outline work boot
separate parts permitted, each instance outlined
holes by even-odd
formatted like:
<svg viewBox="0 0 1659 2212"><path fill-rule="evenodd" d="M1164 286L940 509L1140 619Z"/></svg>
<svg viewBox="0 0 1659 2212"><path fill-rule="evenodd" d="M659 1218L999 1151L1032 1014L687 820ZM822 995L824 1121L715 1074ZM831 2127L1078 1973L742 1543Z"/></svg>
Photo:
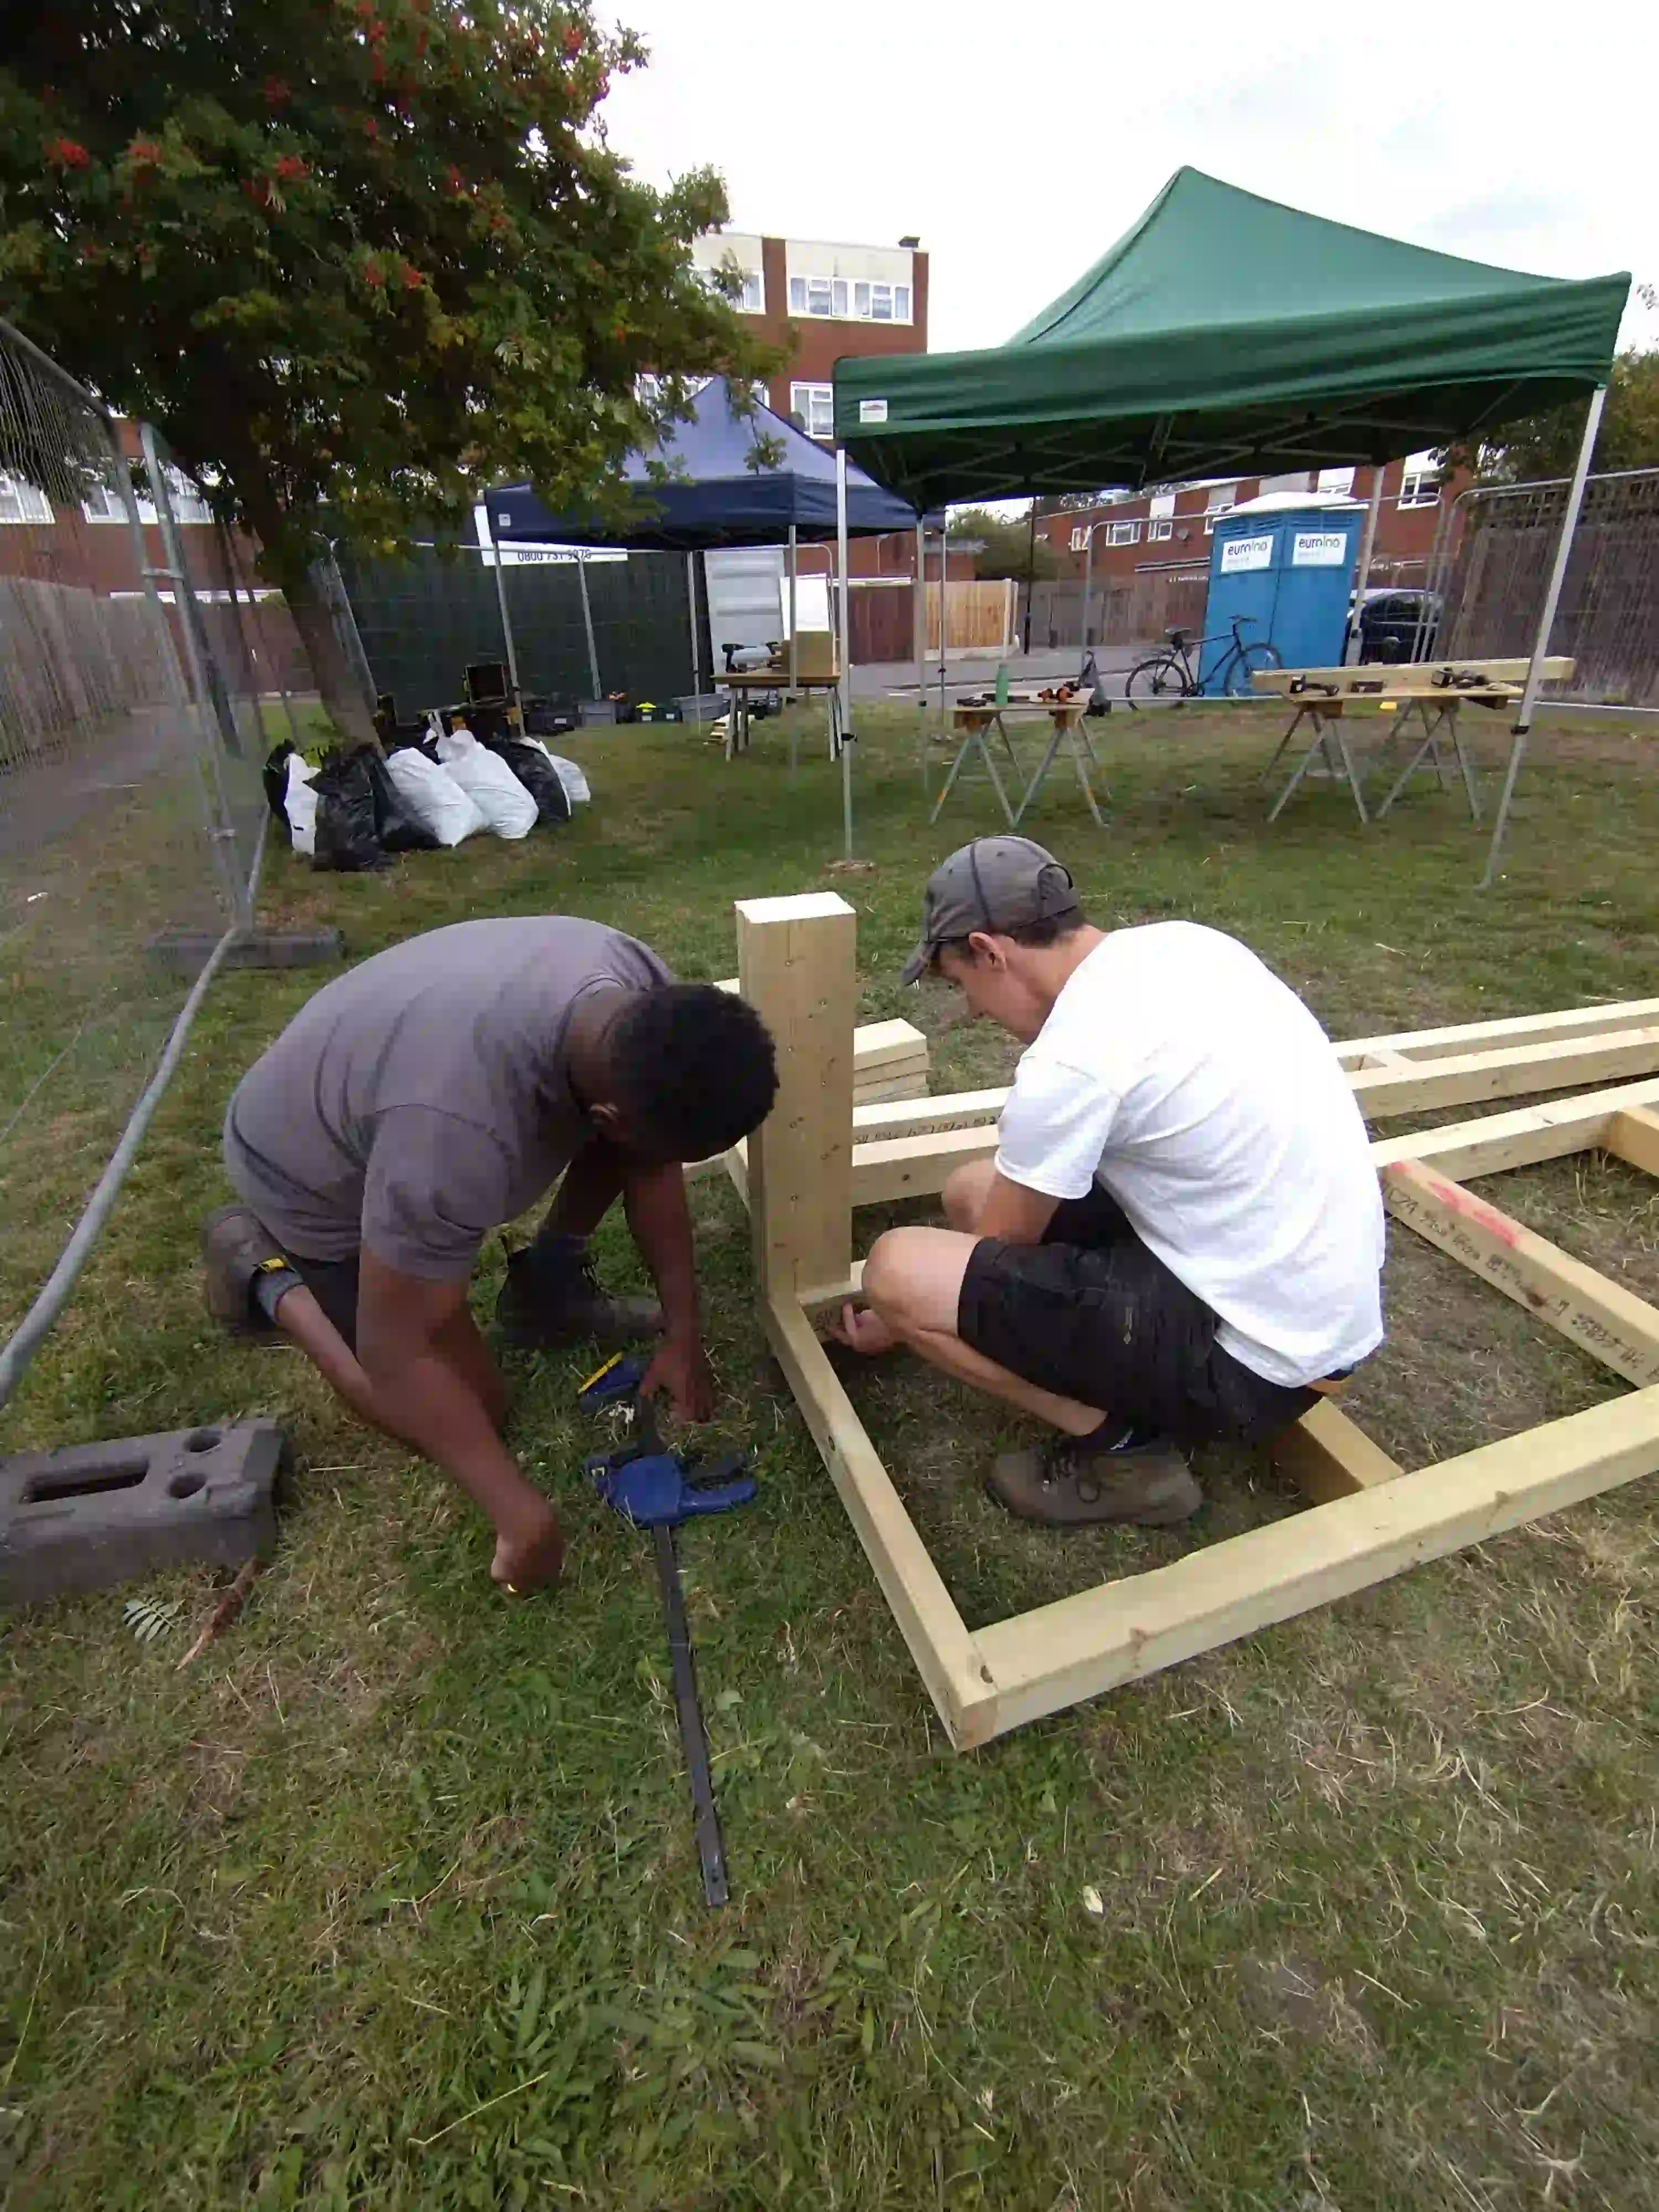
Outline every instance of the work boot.
<svg viewBox="0 0 1659 2212"><path fill-rule="evenodd" d="M611 1295L601 1287L586 1248L567 1239L544 1244L538 1242L507 1255L507 1277L496 1302L495 1321L505 1341L515 1349L554 1350L590 1340L606 1349L664 1331L664 1313L656 1301L640 1297Z"/></svg>
<svg viewBox="0 0 1659 2212"><path fill-rule="evenodd" d="M201 1240L205 1271L205 1298L210 1315L235 1334L264 1334L271 1325L254 1300L255 1279L272 1264L287 1272L286 1257L258 1218L243 1204L233 1203L215 1210L203 1224Z"/></svg>
<svg viewBox="0 0 1659 2212"><path fill-rule="evenodd" d="M1164 1439L1155 1437L1112 1447L1091 1437L1058 1437L1043 1445L999 1455L987 1482L990 1492L1010 1511L1022 1518L1054 1527L1072 1527L1114 1522L1160 1527L1188 1520L1203 1501L1201 1493L1182 1454Z"/></svg>

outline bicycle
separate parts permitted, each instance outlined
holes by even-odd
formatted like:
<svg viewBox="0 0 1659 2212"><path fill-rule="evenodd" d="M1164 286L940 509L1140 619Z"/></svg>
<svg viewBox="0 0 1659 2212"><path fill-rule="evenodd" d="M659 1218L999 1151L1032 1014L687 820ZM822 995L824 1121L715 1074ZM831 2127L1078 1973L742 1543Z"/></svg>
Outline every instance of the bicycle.
<svg viewBox="0 0 1659 2212"><path fill-rule="evenodd" d="M1201 682L1189 655L1194 650L1200 657L1205 646L1222 641L1225 632L1191 641L1184 629L1169 629L1170 646L1134 666L1126 681L1125 696L1130 708L1138 708L1143 702L1167 699L1176 705L1201 691ZM1255 672L1281 668L1283 657L1270 641L1244 641L1239 635L1241 628L1255 621L1254 617L1234 617L1231 625L1231 647L1218 666L1222 687L1228 697L1240 699L1255 696L1251 678Z"/></svg>

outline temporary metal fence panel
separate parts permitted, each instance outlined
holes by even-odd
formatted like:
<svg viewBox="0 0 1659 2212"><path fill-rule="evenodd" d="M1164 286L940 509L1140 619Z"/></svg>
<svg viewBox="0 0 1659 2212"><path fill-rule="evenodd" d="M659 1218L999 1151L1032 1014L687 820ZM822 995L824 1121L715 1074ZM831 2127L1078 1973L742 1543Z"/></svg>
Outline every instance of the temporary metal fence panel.
<svg viewBox="0 0 1659 2212"><path fill-rule="evenodd" d="M303 743L310 733L293 702L311 690L305 655L280 594L267 591L256 599L248 562L234 535L216 520L208 488L188 477L158 433L145 425L140 435L147 500L155 511L161 558L155 581L168 613L185 676L216 747L220 787L232 836L237 882L248 883L266 810L261 776L262 763L275 744L290 735Z"/></svg>
<svg viewBox="0 0 1659 2212"><path fill-rule="evenodd" d="M1546 696L1650 711L1659 710L1659 468L1589 477L1548 647L1577 664L1571 684L1547 687ZM1509 657L1528 652L1547 585L1568 493L1565 482L1473 488L1460 495L1444 524L1437 556L1437 586L1444 599L1443 618L1424 657Z"/></svg>
<svg viewBox="0 0 1659 2212"><path fill-rule="evenodd" d="M693 683L686 562L678 555L645 553L622 559L506 561L501 571L522 689L527 694L580 698L593 696L592 662L597 661L601 691L625 690L632 698L665 700L687 693ZM396 559L368 560L341 551L340 568L377 690L392 692L403 717L459 700L467 663L507 658L495 576L483 548L416 545Z"/></svg>
<svg viewBox="0 0 1659 2212"><path fill-rule="evenodd" d="M0 1060L0 1200L8 1230L0 1255L0 1401L3 1405L24 1362L15 1333L59 1264L93 1193L106 1181L191 994L192 975L155 956L154 942L184 933L216 944L246 908L256 834L251 820L239 830L238 764L186 678L178 611L160 596L172 566L132 424L118 423L12 326L0 321L0 988L5 992L7 1051ZM26 1342L33 1344L45 1315L35 1314Z"/></svg>

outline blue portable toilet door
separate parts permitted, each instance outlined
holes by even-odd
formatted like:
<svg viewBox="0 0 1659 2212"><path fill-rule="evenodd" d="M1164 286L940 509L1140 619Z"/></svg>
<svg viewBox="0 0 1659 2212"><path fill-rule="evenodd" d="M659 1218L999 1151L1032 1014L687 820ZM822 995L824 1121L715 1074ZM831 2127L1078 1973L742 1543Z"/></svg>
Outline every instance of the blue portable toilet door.
<svg viewBox="0 0 1659 2212"><path fill-rule="evenodd" d="M1273 639L1286 534L1285 525L1279 514L1228 516L1217 524L1203 634L1210 641L1204 647L1198 672L1203 694L1211 697L1224 696L1226 677L1238 677L1237 663L1228 669L1233 653L1233 622L1240 622L1239 636L1245 644Z"/></svg>
<svg viewBox="0 0 1659 2212"><path fill-rule="evenodd" d="M1334 666L1341 659L1364 510L1350 498L1274 495L1247 502L1223 517L1215 527L1206 615L1200 683L1206 697L1224 696L1229 680L1243 696L1252 693L1233 656L1232 621L1240 617L1243 644L1272 644L1284 668Z"/></svg>
<svg viewBox="0 0 1659 2212"><path fill-rule="evenodd" d="M1288 514L1283 520L1283 548L1272 636L1285 666L1292 670L1340 665L1347 633L1351 598L1365 514L1356 503L1321 512Z"/></svg>

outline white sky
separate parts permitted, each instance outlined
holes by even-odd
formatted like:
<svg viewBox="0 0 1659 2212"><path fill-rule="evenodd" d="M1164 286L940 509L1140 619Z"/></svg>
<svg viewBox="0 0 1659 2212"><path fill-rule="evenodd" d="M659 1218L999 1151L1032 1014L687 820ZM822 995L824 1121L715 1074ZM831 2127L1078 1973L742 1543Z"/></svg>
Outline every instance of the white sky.
<svg viewBox="0 0 1659 2212"><path fill-rule="evenodd" d="M1510 0L1449 0L1402 10L1291 0L1121 6L1108 1L840 0L806 9L763 0L625 0L613 11L645 38L652 65L617 83L604 108L612 145L653 184L704 163L725 174L734 228L878 245L915 232L931 255L930 345L936 350L999 344L1106 250L1182 162L1307 210L1443 250L1539 273L1579 277L1630 269L1638 281L1659 281L1659 192L1654 189L1652 70L1600 10L1562 17ZM1623 342L1659 343L1659 319L1632 302Z"/></svg>

